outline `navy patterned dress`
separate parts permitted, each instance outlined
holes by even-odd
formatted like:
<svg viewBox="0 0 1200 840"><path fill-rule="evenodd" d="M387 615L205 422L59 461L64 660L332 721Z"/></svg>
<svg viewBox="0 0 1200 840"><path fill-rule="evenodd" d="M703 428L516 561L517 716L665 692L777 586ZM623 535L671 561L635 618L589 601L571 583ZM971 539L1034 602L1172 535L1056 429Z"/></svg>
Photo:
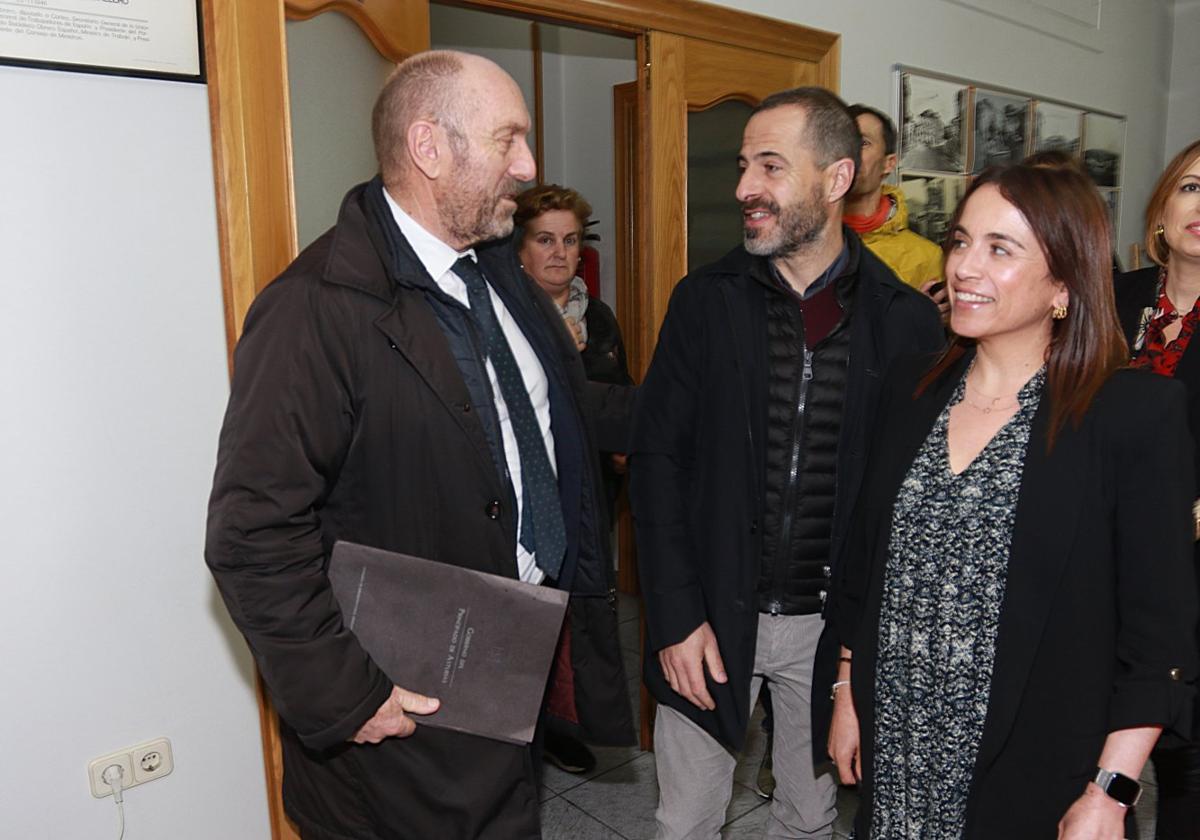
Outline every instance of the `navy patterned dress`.
<svg viewBox="0 0 1200 840"><path fill-rule="evenodd" d="M1032 424L1046 379L1043 368L1020 390L1018 411L963 471L955 476L950 469L947 432L950 409L964 398L966 374L939 416L911 466L895 501L883 593L875 690L876 717L872 833L874 840L904 840L961 838L974 764L989 703L998 626L1005 594L1007 569L1017 503Z"/></svg>

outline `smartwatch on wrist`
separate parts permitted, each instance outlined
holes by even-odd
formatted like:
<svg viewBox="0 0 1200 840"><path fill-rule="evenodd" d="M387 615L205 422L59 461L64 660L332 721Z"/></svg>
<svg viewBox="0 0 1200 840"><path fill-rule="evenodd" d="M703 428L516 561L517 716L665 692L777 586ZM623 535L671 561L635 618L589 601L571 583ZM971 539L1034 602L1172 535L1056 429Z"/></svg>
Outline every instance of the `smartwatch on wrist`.
<svg viewBox="0 0 1200 840"><path fill-rule="evenodd" d="M1118 772L1097 768L1097 772L1093 782L1110 797L1126 808L1134 806L1141 796L1142 788L1139 782Z"/></svg>

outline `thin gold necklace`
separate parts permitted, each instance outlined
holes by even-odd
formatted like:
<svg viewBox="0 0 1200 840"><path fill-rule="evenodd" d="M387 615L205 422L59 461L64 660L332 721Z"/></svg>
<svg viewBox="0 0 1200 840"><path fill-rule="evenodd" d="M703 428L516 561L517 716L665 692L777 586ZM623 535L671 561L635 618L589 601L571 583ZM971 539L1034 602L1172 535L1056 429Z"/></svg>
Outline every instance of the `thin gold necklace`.
<svg viewBox="0 0 1200 840"><path fill-rule="evenodd" d="M992 397L984 393L969 383L969 378L974 366L974 359L964 379L964 392L963 399L968 405L985 414L989 414L998 411L1007 411L1019 407L1020 403L1016 398L1019 394L1021 389L1011 394ZM971 390L988 401L986 405L981 405L970 399L968 395ZM997 404L1006 399L1014 400L1011 405L1001 406Z"/></svg>
<svg viewBox="0 0 1200 840"><path fill-rule="evenodd" d="M1014 400L1011 405L1003 406L996 405L1006 397L1002 396L991 399L988 405L981 405L970 399L965 390L963 399L968 405L985 414L989 414L995 411L1006 411L1015 409L1020 407L1019 400L1015 400L1016 394L1011 395L1009 398ZM967 385L967 391L972 390L971 386Z"/></svg>

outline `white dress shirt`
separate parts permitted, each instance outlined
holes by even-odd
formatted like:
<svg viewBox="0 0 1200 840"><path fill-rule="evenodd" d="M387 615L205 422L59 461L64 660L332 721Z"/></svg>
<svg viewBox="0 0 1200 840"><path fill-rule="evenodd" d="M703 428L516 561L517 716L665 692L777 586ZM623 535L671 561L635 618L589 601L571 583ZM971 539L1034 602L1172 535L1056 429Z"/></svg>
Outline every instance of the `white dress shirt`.
<svg viewBox="0 0 1200 840"><path fill-rule="evenodd" d="M544 441L552 469L557 472L553 434L551 428L547 378L535 352L490 283L488 289L497 320L509 344L530 397ZM385 190L384 194L400 230L431 277L443 292L470 309L465 282L452 271L459 257L467 256L475 260L474 249L460 253L431 234L403 210ZM491 360L485 357L486 369L499 421L508 473L516 496L518 535L523 512L522 477L518 447L507 408ZM519 576L522 581L537 584L544 580L544 572L536 565L534 556L518 542L516 556Z"/></svg>

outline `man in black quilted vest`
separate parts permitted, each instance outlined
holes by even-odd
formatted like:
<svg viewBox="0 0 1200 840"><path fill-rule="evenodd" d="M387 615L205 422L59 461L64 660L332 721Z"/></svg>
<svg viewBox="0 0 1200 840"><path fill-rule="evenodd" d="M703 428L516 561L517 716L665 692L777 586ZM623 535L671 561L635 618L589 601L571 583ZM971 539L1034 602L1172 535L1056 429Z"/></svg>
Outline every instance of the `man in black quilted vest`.
<svg viewBox="0 0 1200 840"><path fill-rule="evenodd" d="M861 136L844 102L821 88L799 88L772 95L755 109L744 131L737 196L742 207L745 242L716 263L696 270L680 282L673 295L635 412L631 488L647 617L646 682L660 703L654 730L660 799L657 812L658 838L716 838L725 819L738 754L744 744L752 702L765 679L773 697L775 792L765 833L769 837L831 837L837 787L821 734L813 736L814 700L831 695L836 655L814 671L830 577L862 475L882 375L894 357L939 349L944 338L936 307L902 282L841 223L844 200L859 164Z"/></svg>

